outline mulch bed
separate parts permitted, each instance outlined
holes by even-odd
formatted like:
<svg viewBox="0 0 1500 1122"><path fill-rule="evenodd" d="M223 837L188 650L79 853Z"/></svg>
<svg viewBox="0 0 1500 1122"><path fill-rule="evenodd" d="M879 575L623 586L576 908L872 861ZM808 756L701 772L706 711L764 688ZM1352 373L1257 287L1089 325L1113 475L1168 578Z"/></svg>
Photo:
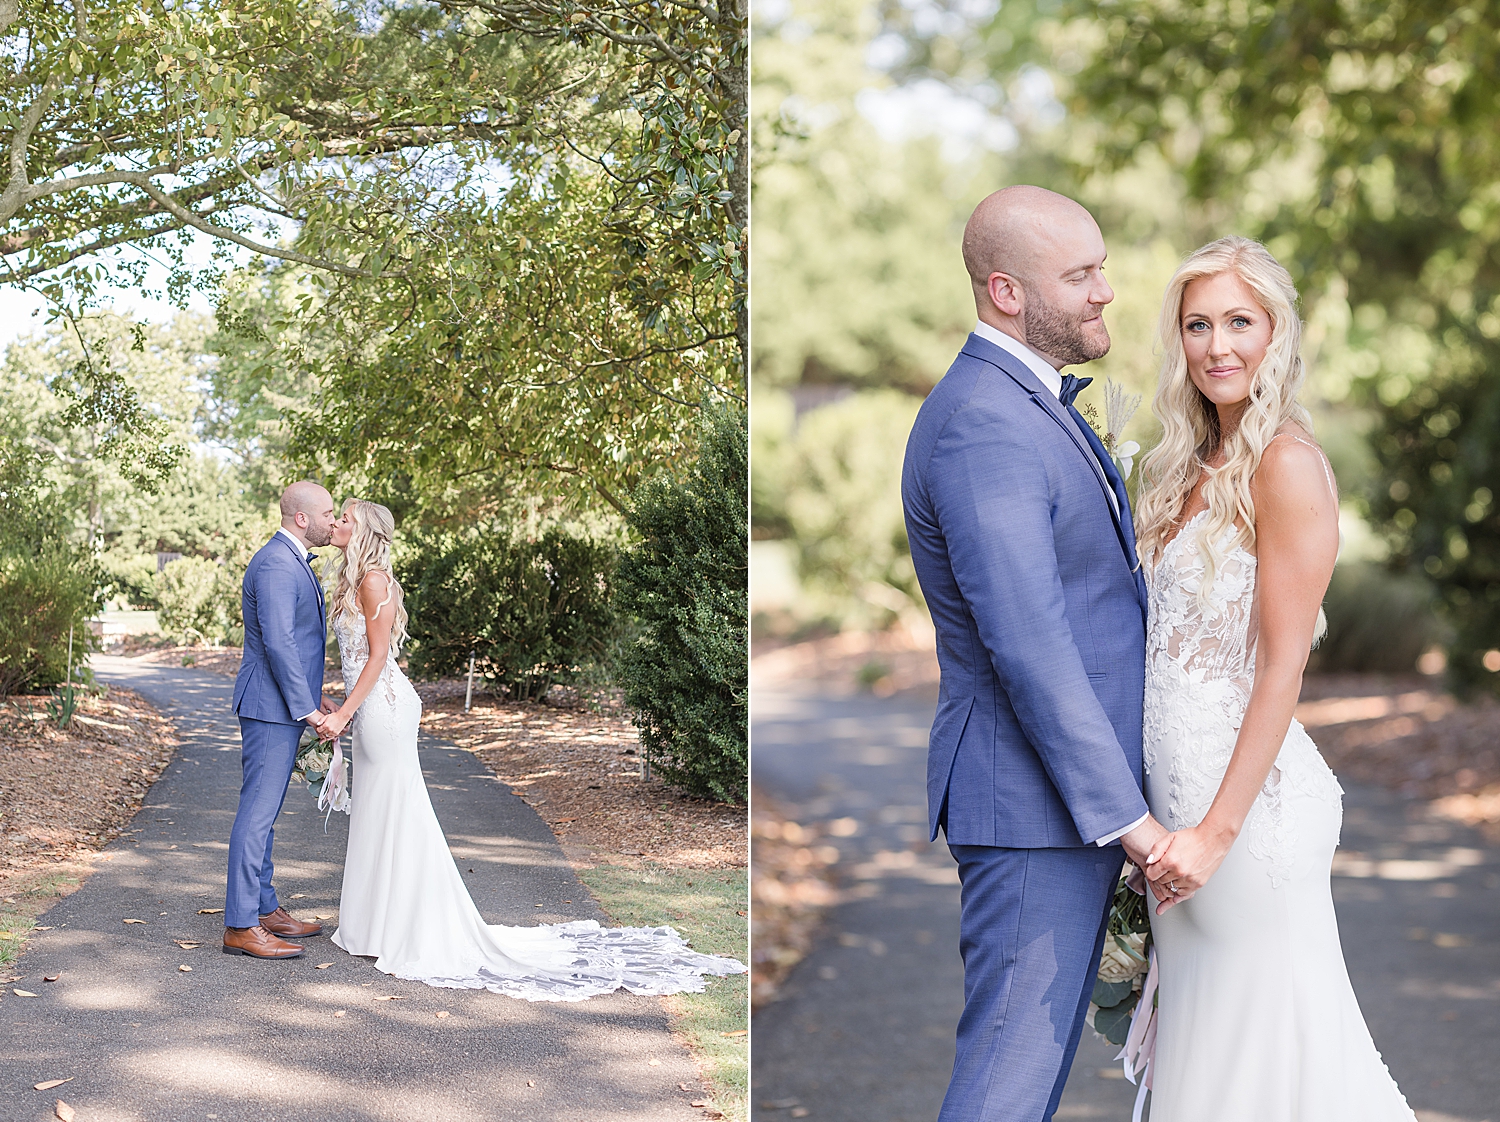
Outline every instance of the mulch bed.
<svg viewBox="0 0 1500 1122"><path fill-rule="evenodd" d="M748 860L746 808L689 796L643 775L638 734L617 698L583 698L555 687L544 704L510 701L479 692L469 713L463 711L465 683L460 679L415 684L424 706L423 729L470 750L504 782L518 790L550 825L571 860L584 863L603 855L623 855L681 868L743 868Z"/></svg>
<svg viewBox="0 0 1500 1122"><path fill-rule="evenodd" d="M172 724L132 690L115 687L83 699L68 726L60 729L46 714L47 696L14 696L0 702L0 891L7 930L23 934L32 918L78 887L99 851L127 827L148 789L171 759L177 743Z"/></svg>

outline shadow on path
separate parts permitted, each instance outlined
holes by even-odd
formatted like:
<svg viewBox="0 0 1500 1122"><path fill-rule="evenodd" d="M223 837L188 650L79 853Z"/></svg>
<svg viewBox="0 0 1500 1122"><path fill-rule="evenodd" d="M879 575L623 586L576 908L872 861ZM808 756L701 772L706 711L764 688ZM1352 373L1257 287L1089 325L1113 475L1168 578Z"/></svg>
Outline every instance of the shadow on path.
<svg viewBox="0 0 1500 1122"><path fill-rule="evenodd" d="M783 998L756 1014L753 1027L754 1122L785 1118L795 1109L810 1122L931 1122L936 1118L953 1061L953 1034L962 1005L962 969L957 950L959 901L956 867L943 844L926 842L925 763L930 704L864 696L834 698L757 681L753 695L752 734L755 785L785 800L798 822L853 817L860 825L855 836L840 841L846 901L832 910L815 950L795 968L782 989ZM1500 1036L1500 851L1469 829L1431 816L1425 807L1375 788L1350 787L1334 890L1346 955L1357 994L1377 1044L1422 1122L1500 1122L1500 1071L1493 1042ZM1057 1118L1128 1122L1134 1095L1108 1048L1086 1030Z"/></svg>
<svg viewBox="0 0 1500 1122"><path fill-rule="evenodd" d="M276 827L277 888L287 908L303 918L330 917L300 959L272 963L221 954L222 914L199 915L199 908L222 908L227 847L240 776L238 726L230 711L231 679L96 655L93 666L100 679L135 688L176 720L182 745L125 836L110 845L88 883L48 912L14 971L37 997L0 996L0 1118L41 1122L59 1094L75 1107L79 1122L306 1120L426 1120L440 1118L665 1122L702 1118L677 1083L697 1086L695 1066L672 1037L659 1000L618 993L578 1004L529 1003L482 991L444 990L389 977L333 946L348 818L336 813L325 826L304 786L294 783ZM573 873L546 824L468 753L424 736L419 748L433 803L477 905L491 923L524 924L604 917ZM35 1092L33 1083L72 1076L56 1091ZM196 949L181 949L173 940L201 942Z"/></svg>

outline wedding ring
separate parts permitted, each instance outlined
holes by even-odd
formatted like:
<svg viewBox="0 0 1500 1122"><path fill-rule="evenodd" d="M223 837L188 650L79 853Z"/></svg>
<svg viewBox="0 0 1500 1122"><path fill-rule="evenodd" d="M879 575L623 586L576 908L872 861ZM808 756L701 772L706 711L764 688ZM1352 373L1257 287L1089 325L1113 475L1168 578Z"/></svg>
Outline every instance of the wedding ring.
<svg viewBox="0 0 1500 1122"><path fill-rule="evenodd" d="M1175 882L1169 882L1168 888L1175 896L1178 892L1175 886Z"/></svg>

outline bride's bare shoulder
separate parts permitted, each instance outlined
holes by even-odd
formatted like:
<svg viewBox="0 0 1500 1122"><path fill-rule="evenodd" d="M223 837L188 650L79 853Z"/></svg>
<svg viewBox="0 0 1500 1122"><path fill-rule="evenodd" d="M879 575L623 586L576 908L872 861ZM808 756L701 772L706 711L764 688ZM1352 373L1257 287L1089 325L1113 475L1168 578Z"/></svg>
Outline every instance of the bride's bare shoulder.
<svg viewBox="0 0 1500 1122"><path fill-rule="evenodd" d="M369 617L377 614L379 607L383 606L390 588L391 581L389 575L379 570L371 570L362 576L358 590L361 605Z"/></svg>
<svg viewBox="0 0 1500 1122"><path fill-rule="evenodd" d="M1311 434L1295 424L1288 424L1281 429L1265 448L1254 481L1257 508L1292 507L1316 515L1330 514L1337 518L1337 487L1328 459Z"/></svg>

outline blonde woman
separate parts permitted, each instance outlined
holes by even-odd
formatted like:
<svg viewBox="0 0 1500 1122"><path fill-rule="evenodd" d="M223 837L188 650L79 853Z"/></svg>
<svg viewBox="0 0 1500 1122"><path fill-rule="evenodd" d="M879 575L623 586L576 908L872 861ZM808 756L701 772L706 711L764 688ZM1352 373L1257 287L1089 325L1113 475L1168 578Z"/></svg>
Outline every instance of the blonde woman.
<svg viewBox="0 0 1500 1122"><path fill-rule="evenodd" d="M1293 713L1338 548L1338 500L1330 465L1312 436L1309 414L1296 400L1303 378L1295 287L1286 271L1260 243L1230 236L1199 249L1180 266L1166 293L1160 327L1163 367L1154 407L1164 435L1143 466L1145 488L1136 523L1149 592L1144 737L1146 792L1151 811L1170 831L1147 855L1148 874L1164 899L1152 921L1160 968L1159 1023L1153 1074L1152 1122L1413 1122L1413 1114L1381 1061L1360 1013L1342 956L1330 887L1330 867L1342 820L1341 788Z"/></svg>
<svg viewBox="0 0 1500 1122"><path fill-rule="evenodd" d="M350 954L376 957L376 968L395 976L447 988L479 988L534 1001L576 1001L623 987L635 993L660 994L703 990L703 976L744 972L735 960L692 952L673 929L604 929L591 920L531 928L488 925L477 910L455 865L425 787L416 744L422 703L396 662L408 622L401 588L392 571L390 554L395 522L388 508L365 500L350 500L332 530L332 543L344 553L330 612L341 655L347 696L322 725L324 736L336 736L352 723L353 799L339 923L332 940Z"/></svg>

